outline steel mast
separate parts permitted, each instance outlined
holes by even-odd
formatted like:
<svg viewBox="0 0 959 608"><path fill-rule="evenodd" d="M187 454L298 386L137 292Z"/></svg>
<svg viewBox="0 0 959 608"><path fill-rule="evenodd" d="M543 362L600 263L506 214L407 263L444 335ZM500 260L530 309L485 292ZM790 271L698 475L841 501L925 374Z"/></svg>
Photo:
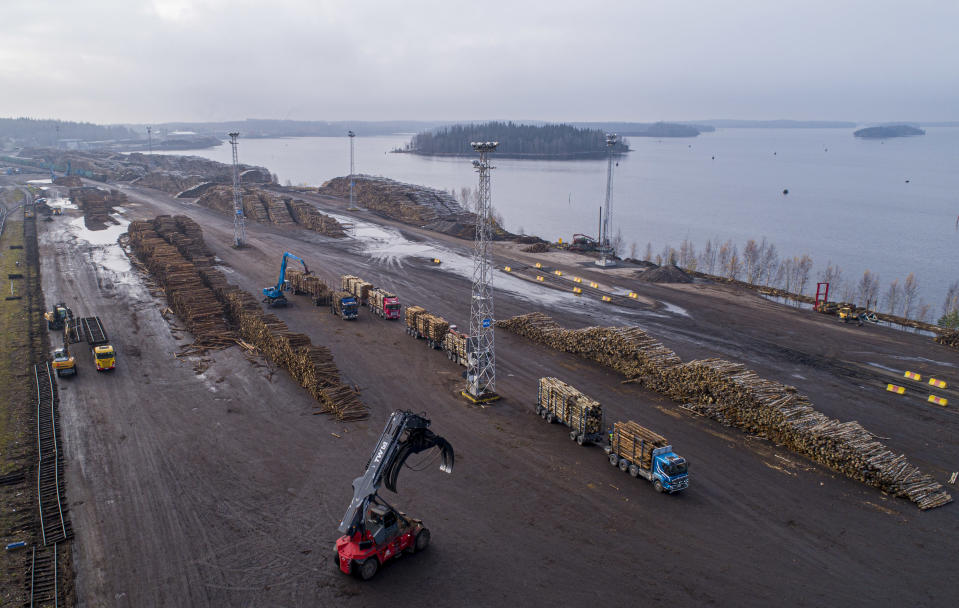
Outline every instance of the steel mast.
<svg viewBox="0 0 959 608"><path fill-rule="evenodd" d="M234 217L234 247L241 248L246 245L246 222L242 206L242 202L240 192L240 181L237 149L239 132L231 132L229 135L232 148L233 176L233 195Z"/></svg>
<svg viewBox="0 0 959 608"><path fill-rule="evenodd" d="M354 199L354 143L355 133L351 130L348 133L350 144L350 175L349 179L350 197L350 201L348 209L354 211L359 209L355 204Z"/></svg>
<svg viewBox="0 0 959 608"><path fill-rule="evenodd" d="M473 166L479 174L479 187L476 214L473 262L472 286L467 383L462 395L475 403L492 401L500 398L495 392L494 310L493 301L492 266L490 247L492 240L492 216L490 182L490 170L494 168L489 162L488 155L496 150L499 142L471 142L472 148L479 153L481 159L473 161Z"/></svg>
<svg viewBox="0 0 959 608"><path fill-rule="evenodd" d="M601 223L601 233L599 241L601 249L601 257L595 264L599 266L613 266L617 263L611 258L614 254L612 246L611 227L611 213L613 174L613 149L617 140L617 135L609 132L606 136L606 141L608 154L607 181L604 210L604 216Z"/></svg>

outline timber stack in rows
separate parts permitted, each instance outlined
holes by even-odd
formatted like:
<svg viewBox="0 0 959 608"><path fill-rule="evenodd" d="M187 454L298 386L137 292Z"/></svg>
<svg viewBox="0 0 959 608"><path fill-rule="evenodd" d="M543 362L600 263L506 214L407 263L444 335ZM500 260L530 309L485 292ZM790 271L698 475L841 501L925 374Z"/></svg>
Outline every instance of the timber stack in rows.
<svg viewBox="0 0 959 608"><path fill-rule="evenodd" d="M294 270L287 270L287 279L295 295L309 295L314 305L328 305L330 301L330 291L329 287L325 282L315 275L306 273L305 271L293 269Z"/></svg>
<svg viewBox="0 0 959 608"><path fill-rule="evenodd" d="M602 363L622 373L628 381L642 384L719 421L772 440L850 477L914 502L923 510L950 503L952 498L941 484L889 450L857 422L841 422L816 411L806 396L799 394L796 388L760 377L743 365L719 359L708 359L684 363L671 351L639 329L619 327L565 330L544 313L532 313L497 322L499 326L551 347Z"/></svg>

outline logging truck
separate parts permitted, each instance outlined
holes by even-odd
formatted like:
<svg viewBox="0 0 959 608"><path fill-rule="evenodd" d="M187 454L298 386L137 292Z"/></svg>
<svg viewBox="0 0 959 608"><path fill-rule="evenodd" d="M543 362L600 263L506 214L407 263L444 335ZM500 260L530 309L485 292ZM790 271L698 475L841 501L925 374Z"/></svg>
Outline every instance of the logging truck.
<svg viewBox="0 0 959 608"><path fill-rule="evenodd" d="M456 325L451 325L443 340L443 351L446 352L448 359L464 367L468 367L469 363L468 358L468 354L473 350L468 335L458 331Z"/></svg>
<svg viewBox="0 0 959 608"><path fill-rule="evenodd" d="M331 298L330 309L331 314L338 315L344 320L355 320L358 316L358 304L356 298L351 294L344 291L333 293Z"/></svg>
<svg viewBox="0 0 959 608"><path fill-rule="evenodd" d="M401 307L398 296L380 288L374 288L369 293L369 307L372 313L380 318L392 320L399 319Z"/></svg>
<svg viewBox="0 0 959 608"><path fill-rule="evenodd" d="M609 436L609 443L605 448L610 464L635 477L641 477L651 482L658 492L676 493L689 487L688 461L674 453L672 447L665 438L633 421L616 422Z"/></svg>
<svg viewBox="0 0 959 608"><path fill-rule="evenodd" d="M559 422L570 428L570 438L580 445L601 442L605 436L603 421L603 413L601 404L585 395L570 385L556 378L544 377L539 380L538 397L535 412L548 423Z"/></svg>

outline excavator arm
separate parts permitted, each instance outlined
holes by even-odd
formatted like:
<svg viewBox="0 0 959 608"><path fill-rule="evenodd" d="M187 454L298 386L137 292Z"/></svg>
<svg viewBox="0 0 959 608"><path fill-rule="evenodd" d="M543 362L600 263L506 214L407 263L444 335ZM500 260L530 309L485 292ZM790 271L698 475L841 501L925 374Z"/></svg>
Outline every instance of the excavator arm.
<svg viewBox="0 0 959 608"><path fill-rule="evenodd" d="M409 456L437 447L442 455L441 471L451 474L454 461L454 451L448 441L429 430L430 420L413 412L397 410L393 412L367 464L364 474L353 481L354 495L346 513L340 523L339 532L351 535L363 526L364 513L371 500L375 498L381 485L385 483L387 489L396 492L396 485L399 472Z"/></svg>

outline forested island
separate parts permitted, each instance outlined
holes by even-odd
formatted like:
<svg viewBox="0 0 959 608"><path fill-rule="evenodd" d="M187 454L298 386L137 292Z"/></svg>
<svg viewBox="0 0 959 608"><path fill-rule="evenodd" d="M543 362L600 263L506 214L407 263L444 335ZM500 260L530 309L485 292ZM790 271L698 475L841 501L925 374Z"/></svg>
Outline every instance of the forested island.
<svg viewBox="0 0 959 608"><path fill-rule="evenodd" d="M605 131L597 129L579 128L566 124L528 125L509 122L490 122L481 124L460 124L417 133L405 147L393 151L434 156L476 156L469 143L477 141L493 141L500 142L495 156L511 158L548 159L569 159L602 158L608 154ZM628 141L620 137L613 148L613 154L622 154L629 151Z"/></svg>
<svg viewBox="0 0 959 608"><path fill-rule="evenodd" d="M925 130L908 125L892 125L886 126L871 127L860 129L854 132L855 137L875 139L879 139L925 135Z"/></svg>

